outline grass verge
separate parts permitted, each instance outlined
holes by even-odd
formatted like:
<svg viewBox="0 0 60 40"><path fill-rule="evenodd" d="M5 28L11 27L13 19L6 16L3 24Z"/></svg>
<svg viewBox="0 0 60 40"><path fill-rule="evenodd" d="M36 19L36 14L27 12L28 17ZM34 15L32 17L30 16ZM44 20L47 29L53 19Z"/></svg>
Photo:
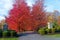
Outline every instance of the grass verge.
<svg viewBox="0 0 60 40"><path fill-rule="evenodd" d="M18 40L18 38L0 38L0 40Z"/></svg>
<svg viewBox="0 0 60 40"><path fill-rule="evenodd" d="M48 34L50 35L46 35L44 36L51 37L60 37L60 34Z"/></svg>

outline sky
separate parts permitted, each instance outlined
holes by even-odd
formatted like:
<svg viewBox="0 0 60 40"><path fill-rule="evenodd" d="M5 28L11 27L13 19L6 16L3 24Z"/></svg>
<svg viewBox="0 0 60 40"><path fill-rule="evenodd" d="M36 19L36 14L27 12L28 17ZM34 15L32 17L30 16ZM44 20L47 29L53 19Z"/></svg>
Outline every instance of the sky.
<svg viewBox="0 0 60 40"><path fill-rule="evenodd" d="M12 3L13 5L13 0L0 0L0 20L5 19L4 16L7 16L9 12L9 10L11 10L13 8ZM45 8L47 12L53 12L54 10L58 10L59 12L60 8L60 0L45 0L45 4L46 8ZM33 3L34 5L34 0L28 0L26 1L30 7L31 6L32 6Z"/></svg>

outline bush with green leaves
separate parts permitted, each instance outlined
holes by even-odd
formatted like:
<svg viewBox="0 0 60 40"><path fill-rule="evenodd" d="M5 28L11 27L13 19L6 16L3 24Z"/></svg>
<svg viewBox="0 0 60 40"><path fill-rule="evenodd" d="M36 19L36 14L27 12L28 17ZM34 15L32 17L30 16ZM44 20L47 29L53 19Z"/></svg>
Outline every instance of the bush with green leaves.
<svg viewBox="0 0 60 40"><path fill-rule="evenodd" d="M46 29L48 35L49 34L51 33L51 29Z"/></svg>
<svg viewBox="0 0 60 40"><path fill-rule="evenodd" d="M3 31L2 35L3 33L3 37L18 37L17 32L16 32L12 30L6 30L8 31Z"/></svg>
<svg viewBox="0 0 60 40"><path fill-rule="evenodd" d="M53 23L53 28L60 26L58 25L56 19Z"/></svg>
<svg viewBox="0 0 60 40"><path fill-rule="evenodd" d="M60 33L60 27L56 27L56 33Z"/></svg>
<svg viewBox="0 0 60 40"><path fill-rule="evenodd" d="M39 34L44 35L45 34L45 30L44 29L40 29L38 32Z"/></svg>
<svg viewBox="0 0 60 40"><path fill-rule="evenodd" d="M10 37L10 32L6 31L3 31L3 37Z"/></svg>
<svg viewBox="0 0 60 40"><path fill-rule="evenodd" d="M53 34L54 34L56 30L57 29L53 28L51 29L52 33Z"/></svg>
<svg viewBox="0 0 60 40"><path fill-rule="evenodd" d="M57 26L55 23L56 26L50 29L46 28L48 27L40 28L38 31L38 33L42 34L40 35L49 34L60 33L60 26Z"/></svg>
<svg viewBox="0 0 60 40"><path fill-rule="evenodd" d="M17 37L17 32L13 30L11 30L10 33L11 37Z"/></svg>
<svg viewBox="0 0 60 40"><path fill-rule="evenodd" d="M0 29L0 37L4 36L3 35L2 33L4 32Z"/></svg>

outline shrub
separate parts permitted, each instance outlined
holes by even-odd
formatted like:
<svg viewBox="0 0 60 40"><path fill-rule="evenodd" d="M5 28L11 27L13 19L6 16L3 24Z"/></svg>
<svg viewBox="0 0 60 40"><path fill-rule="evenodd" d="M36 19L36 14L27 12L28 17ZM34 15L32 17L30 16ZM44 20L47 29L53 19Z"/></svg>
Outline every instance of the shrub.
<svg viewBox="0 0 60 40"><path fill-rule="evenodd" d="M46 35L47 33L46 29L48 29L48 27L47 27L42 28L44 29L45 33Z"/></svg>
<svg viewBox="0 0 60 40"><path fill-rule="evenodd" d="M53 28L58 27L58 26L56 19L53 23Z"/></svg>
<svg viewBox="0 0 60 40"><path fill-rule="evenodd" d="M46 29L47 33L50 34L51 33L51 29Z"/></svg>
<svg viewBox="0 0 60 40"><path fill-rule="evenodd" d="M55 28L53 28L51 29L53 34L55 33Z"/></svg>
<svg viewBox="0 0 60 40"><path fill-rule="evenodd" d="M10 37L10 32L8 31L3 31L3 37Z"/></svg>
<svg viewBox="0 0 60 40"><path fill-rule="evenodd" d="M45 34L47 34L48 33L45 29Z"/></svg>
<svg viewBox="0 0 60 40"><path fill-rule="evenodd" d="M15 31L11 30L6 30L8 31L2 31L4 32L0 34L3 34L3 37L18 37L17 33Z"/></svg>
<svg viewBox="0 0 60 40"><path fill-rule="evenodd" d="M47 34L51 34L52 32L52 34L56 33L60 33L60 26L56 27L49 29L47 27L41 28L38 30L38 34L39 33L42 35Z"/></svg>
<svg viewBox="0 0 60 40"><path fill-rule="evenodd" d="M0 30L0 37L4 36L2 34L2 32L4 31Z"/></svg>
<svg viewBox="0 0 60 40"><path fill-rule="evenodd" d="M18 36L16 31L12 30L10 32L11 37L17 37Z"/></svg>
<svg viewBox="0 0 60 40"><path fill-rule="evenodd" d="M60 27L56 27L56 33L59 33L60 31Z"/></svg>
<svg viewBox="0 0 60 40"><path fill-rule="evenodd" d="M57 30L60 30L60 27L57 27Z"/></svg>
<svg viewBox="0 0 60 40"><path fill-rule="evenodd" d="M45 33L44 29L40 29L38 32L39 34L44 35Z"/></svg>

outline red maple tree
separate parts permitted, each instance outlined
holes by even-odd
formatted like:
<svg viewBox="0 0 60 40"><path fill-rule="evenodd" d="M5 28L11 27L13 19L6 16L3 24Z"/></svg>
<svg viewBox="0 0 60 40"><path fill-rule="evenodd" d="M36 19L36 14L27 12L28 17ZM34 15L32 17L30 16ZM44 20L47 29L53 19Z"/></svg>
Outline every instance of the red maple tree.
<svg viewBox="0 0 60 40"><path fill-rule="evenodd" d="M46 16L44 9L43 2L42 0L41 1L37 1L37 4L36 2L34 6L33 4L32 11L31 11L29 6L26 5L28 4L24 1L26 0L20 1L22 0L16 0L15 4L13 5L13 9L11 9L9 13L9 17L7 18L6 19L7 25L8 23L8 27L10 30L14 30L18 32L25 31L29 31L33 30L31 31L36 30L37 27L38 29L38 26L46 26L46 22L47 23L45 19L46 19L45 15Z"/></svg>
<svg viewBox="0 0 60 40"><path fill-rule="evenodd" d="M37 28L41 27L45 27L47 24L47 20L46 13L44 9L45 8L44 5L44 0L36 0L38 1L34 4L36 5L33 5L32 11L33 19L35 22L35 27L39 27Z"/></svg>

